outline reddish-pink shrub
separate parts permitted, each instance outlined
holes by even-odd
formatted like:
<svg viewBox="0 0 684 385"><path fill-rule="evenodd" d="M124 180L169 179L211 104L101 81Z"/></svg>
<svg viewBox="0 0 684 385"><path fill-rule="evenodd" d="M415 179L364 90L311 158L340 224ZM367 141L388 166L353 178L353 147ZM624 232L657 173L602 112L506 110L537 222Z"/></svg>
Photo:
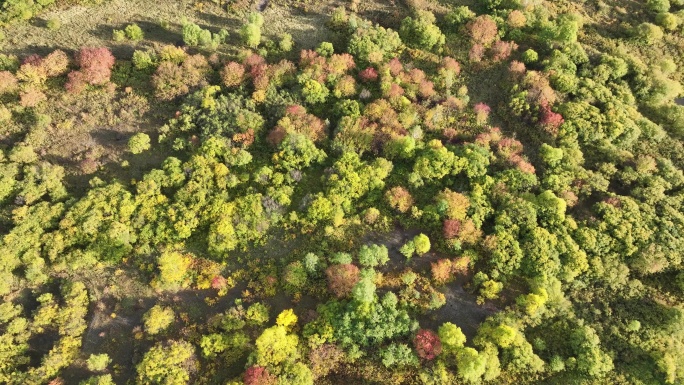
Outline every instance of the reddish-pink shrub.
<svg viewBox="0 0 684 385"><path fill-rule="evenodd" d="M100 48L83 48L76 54L76 62L81 67L81 71L84 75L85 80L90 84L97 85L107 83L111 76L111 70L115 62L115 59L110 50L101 46Z"/></svg>
<svg viewBox="0 0 684 385"><path fill-rule="evenodd" d="M259 55L253 53L245 58L244 63L245 67L251 67L262 64L266 64L266 59Z"/></svg>
<svg viewBox="0 0 684 385"><path fill-rule="evenodd" d="M326 273L328 280L328 287L337 297L341 298L350 294L353 288L358 283L360 273L358 267L352 264L337 264L331 266L326 269Z"/></svg>
<svg viewBox="0 0 684 385"><path fill-rule="evenodd" d="M423 98L427 98L431 97L435 95L434 84L433 82L428 80L423 80L419 85L418 90L418 94Z"/></svg>
<svg viewBox="0 0 684 385"><path fill-rule="evenodd" d="M395 186L386 192L386 198L390 206L400 212L404 213L410 210L414 203L413 198L408 190L401 186Z"/></svg>
<svg viewBox="0 0 684 385"><path fill-rule="evenodd" d="M469 52L469 60L472 62L480 62L484 56L485 50L484 46L480 44L474 44Z"/></svg>
<svg viewBox="0 0 684 385"><path fill-rule="evenodd" d="M431 360L435 358L440 354L442 350L442 346L439 337L436 333L431 330L427 329L420 329L417 333L414 339L414 345L416 349L418 356L422 358L427 360Z"/></svg>
<svg viewBox="0 0 684 385"><path fill-rule="evenodd" d="M42 63L43 60L41 56L37 54L32 54L28 56L22 61L22 65L30 64L36 67L40 67Z"/></svg>
<svg viewBox="0 0 684 385"><path fill-rule="evenodd" d="M359 76L362 81L367 82L374 81L378 79L378 73L376 69L372 67L368 67L360 72Z"/></svg>
<svg viewBox="0 0 684 385"><path fill-rule="evenodd" d="M390 73L392 76L396 76L400 74L403 70L403 65L399 60L398 58L394 58L389 61L388 66Z"/></svg>
<svg viewBox="0 0 684 385"><path fill-rule="evenodd" d="M266 368L258 366L251 366L246 370L244 374L243 379L245 385L275 385L277 381L277 378L269 373Z"/></svg>
<svg viewBox="0 0 684 385"><path fill-rule="evenodd" d="M227 280L222 276L218 275L213 278L211 283L211 287L216 290L220 290L226 287L227 285Z"/></svg>
<svg viewBox="0 0 684 385"><path fill-rule="evenodd" d="M442 66L445 70L454 72L457 76L460 72L460 64L454 59L450 57L444 57L442 60L441 64Z"/></svg>
<svg viewBox="0 0 684 385"><path fill-rule="evenodd" d="M24 107L34 107L47 99L46 95L41 91L33 87L30 87L20 93L20 105Z"/></svg>
<svg viewBox="0 0 684 385"><path fill-rule="evenodd" d="M524 74L526 70L525 64L519 61L513 61L511 62L509 67L509 71L516 76Z"/></svg>
<svg viewBox="0 0 684 385"><path fill-rule="evenodd" d="M564 123L564 119L561 114L554 112L551 108L548 102L541 102L540 111L539 123L550 133L555 136L558 132L558 128Z"/></svg>
<svg viewBox="0 0 684 385"><path fill-rule="evenodd" d="M487 120L491 111L491 109L487 104L480 102L474 106L474 110L478 124L482 124L486 123Z"/></svg>
<svg viewBox="0 0 684 385"><path fill-rule="evenodd" d="M45 73L49 77L60 76L65 74L68 70L69 64L69 57L64 51L60 50L55 50L44 58L41 63L41 67Z"/></svg>
<svg viewBox="0 0 684 385"><path fill-rule="evenodd" d="M498 31L496 23L492 17L488 15L481 15L476 18L467 24L467 28L473 42L479 44L486 46L492 43L497 37Z"/></svg>
<svg viewBox="0 0 684 385"><path fill-rule="evenodd" d="M498 40L493 45L491 49L491 54L494 61L502 61L510 57L513 51L517 49L518 45L514 42L509 42Z"/></svg>
<svg viewBox="0 0 684 385"><path fill-rule="evenodd" d="M319 54L316 51L312 50L302 50L300 53L300 66L305 67L309 66L316 61L317 58L319 58Z"/></svg>
<svg viewBox="0 0 684 385"><path fill-rule="evenodd" d="M0 71L0 95L4 93L12 92L16 90L18 82L15 76L11 72L7 71Z"/></svg>
<svg viewBox="0 0 684 385"><path fill-rule="evenodd" d="M73 71L69 73L65 87L68 92L74 94L79 94L85 90L87 83L85 77L83 73L79 71Z"/></svg>
<svg viewBox="0 0 684 385"><path fill-rule="evenodd" d="M397 84L396 83L392 83L387 91L387 92L386 96L390 99L401 97L405 92L403 88Z"/></svg>
<svg viewBox="0 0 684 385"><path fill-rule="evenodd" d="M500 155L510 160L511 156L518 155L523 152L523 146L521 142L512 138L502 138L497 144L497 148Z"/></svg>
<svg viewBox="0 0 684 385"><path fill-rule="evenodd" d="M224 85L228 87L235 87L240 85L244 79L245 75L245 70L244 66L236 62L231 61L224 66L221 72L221 78Z"/></svg>
<svg viewBox="0 0 684 385"><path fill-rule="evenodd" d="M445 239L451 239L456 238L459 234L461 226L460 220L454 219L445 219L443 222L443 232Z"/></svg>

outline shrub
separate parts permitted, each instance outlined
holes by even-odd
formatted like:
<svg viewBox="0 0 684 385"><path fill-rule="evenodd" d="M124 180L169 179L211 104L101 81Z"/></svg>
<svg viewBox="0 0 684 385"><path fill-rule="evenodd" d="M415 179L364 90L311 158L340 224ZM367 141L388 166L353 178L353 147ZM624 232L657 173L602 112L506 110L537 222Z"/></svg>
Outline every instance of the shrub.
<svg viewBox="0 0 684 385"><path fill-rule="evenodd" d="M249 23L242 26L240 30L240 35L244 44L248 47L253 48L257 48L261 41L261 27L256 24Z"/></svg>
<svg viewBox="0 0 684 385"><path fill-rule="evenodd" d="M132 62L135 68L139 70L144 70L154 68L156 59L153 52L136 50L133 55Z"/></svg>
<svg viewBox="0 0 684 385"><path fill-rule="evenodd" d="M61 22L60 20L55 18L50 18L46 23L47 30L48 29L53 31L61 28Z"/></svg>
<svg viewBox="0 0 684 385"><path fill-rule="evenodd" d="M302 94L306 102L310 104L315 104L324 103L329 95L330 92L326 86L320 82L313 79L308 79L303 81L302 86Z"/></svg>
<svg viewBox="0 0 684 385"><path fill-rule="evenodd" d="M221 78L225 86L230 87L236 87L240 85L243 81L245 77L245 70L244 66L238 63L234 62L228 62L223 68L221 72Z"/></svg>
<svg viewBox="0 0 684 385"><path fill-rule="evenodd" d="M636 39L646 44L653 44L658 42L662 39L664 35L662 29L656 25L649 23L645 22L640 24L635 28L634 33Z"/></svg>
<svg viewBox="0 0 684 385"><path fill-rule="evenodd" d="M323 57L327 57L327 58L331 57L334 53L334 48L332 43L328 42L322 42L316 50L316 54L317 53Z"/></svg>
<svg viewBox="0 0 684 385"><path fill-rule="evenodd" d="M294 43L291 35L287 33L283 33L280 40L278 44L279 49L283 52L289 52L293 49Z"/></svg>
<svg viewBox="0 0 684 385"><path fill-rule="evenodd" d="M349 42L348 48L348 52L353 55L355 59L364 64L373 63L379 63L399 56L403 48L403 45L398 33L390 29L386 29L380 26L371 26L373 27L360 28L353 34Z"/></svg>
<svg viewBox="0 0 684 385"><path fill-rule="evenodd" d="M403 41L408 45L417 48L428 50L441 47L445 42L445 37L440 30L434 23L435 19L434 15L428 11L418 11L416 18L407 17L402 21L399 33Z"/></svg>
<svg viewBox="0 0 684 385"><path fill-rule="evenodd" d="M109 354L91 354L89 358L87 359L86 364L88 370L95 372L104 371L107 367L112 361L108 355Z"/></svg>
<svg viewBox="0 0 684 385"><path fill-rule="evenodd" d="M69 64L69 57L64 51L60 50L56 50L44 57L41 63L41 68L45 73L49 77L61 76L65 74L68 70Z"/></svg>
<svg viewBox="0 0 684 385"><path fill-rule="evenodd" d="M441 259L431 264L431 271L433 279L439 284L444 284L448 282L452 277L451 271L452 267L451 261L447 259Z"/></svg>
<svg viewBox="0 0 684 385"><path fill-rule="evenodd" d="M20 105L23 107L34 107L38 105L43 101L47 100L47 96L43 92L38 89L34 87L29 87L24 90L20 92Z"/></svg>
<svg viewBox="0 0 684 385"><path fill-rule="evenodd" d="M395 367L414 366L418 365L418 361L416 357L409 347L405 344L392 343L388 346L380 350L380 357L382 362L385 367Z"/></svg>
<svg viewBox="0 0 684 385"><path fill-rule="evenodd" d="M110 50L106 48L103 47L99 48L83 48L76 54L76 63L81 67L81 71L84 76L84 80L90 84L95 85L103 84L109 81L111 76L111 70L115 62L115 59Z"/></svg>
<svg viewBox="0 0 684 385"><path fill-rule="evenodd" d="M151 335L155 335L167 329L174 321L175 315L172 309L168 307L164 307L160 305L155 305L146 312L143 317L144 327L146 332Z"/></svg>
<svg viewBox="0 0 684 385"><path fill-rule="evenodd" d="M269 373L265 367L257 366L250 366L245 372L243 376L243 380L245 385L275 385L277 382L277 378Z"/></svg>
<svg viewBox="0 0 684 385"><path fill-rule="evenodd" d="M144 33L140 27L136 24L131 24L126 27L124 31L125 32L125 36L130 40L135 42L142 41L144 38Z"/></svg>
<svg viewBox="0 0 684 385"><path fill-rule="evenodd" d="M670 9L670 1L668 0L647 0L646 3L647 6L650 11L656 13L664 12L668 12Z"/></svg>
<svg viewBox="0 0 684 385"><path fill-rule="evenodd" d="M470 22L467 27L473 43L487 46L493 42L498 36L498 31L496 23L489 15L481 15Z"/></svg>
<svg viewBox="0 0 684 385"><path fill-rule="evenodd" d="M203 55L194 55L185 58L181 65L168 61L163 61L157 69L152 79L156 96L164 100L170 100L190 92L191 87L196 87L200 85L204 82L206 74L210 68L208 63Z"/></svg>
<svg viewBox="0 0 684 385"><path fill-rule="evenodd" d="M72 94L79 94L86 89L87 84L85 76L82 72L78 71L73 71L69 73L65 87L67 91Z"/></svg>
<svg viewBox="0 0 684 385"><path fill-rule="evenodd" d="M408 190L401 186L395 186L386 192L385 196L390 206L394 209L402 213L406 213L413 207L414 201L411 195Z"/></svg>
<svg viewBox="0 0 684 385"><path fill-rule="evenodd" d="M537 52L532 49L528 49L523 53L522 57L522 61L526 64L534 63L534 62L538 61L539 57Z"/></svg>
<svg viewBox="0 0 684 385"><path fill-rule="evenodd" d="M414 345L416 349L418 356L424 359L428 360L432 360L438 356L442 352L442 347L441 342L439 337L436 333L431 330L427 329L420 329L417 333L414 339Z"/></svg>
<svg viewBox="0 0 684 385"><path fill-rule="evenodd" d="M359 255L359 262L362 266L371 268L384 265L389 261L388 250L386 246L373 244L374 245L364 245L360 248Z"/></svg>
<svg viewBox="0 0 684 385"><path fill-rule="evenodd" d="M150 149L151 145L151 141L149 135L142 133L137 133L130 138L128 144L129 150L134 154L139 154L145 151Z"/></svg>
<svg viewBox="0 0 684 385"><path fill-rule="evenodd" d="M245 316L245 320L249 323L255 325L262 325L268 322L269 318L269 308L265 305L261 303L255 303L250 306L247 310Z"/></svg>
<svg viewBox="0 0 684 385"><path fill-rule="evenodd" d="M438 330L438 334L440 341L443 345L446 352L455 352L459 349L463 347L466 341L466 337L458 326L450 322L446 322L440 326Z"/></svg>
<svg viewBox="0 0 684 385"><path fill-rule="evenodd" d="M9 71L0 71L0 95L7 93L13 92L17 90L18 81L14 74Z"/></svg>
<svg viewBox="0 0 684 385"><path fill-rule="evenodd" d="M428 252L429 251L431 247L429 238L424 234L420 234L413 238L413 243L415 247L415 251L419 256L424 254Z"/></svg>
<svg viewBox="0 0 684 385"><path fill-rule="evenodd" d="M452 26L459 26L464 24L476 17L476 14L472 11L466 6L461 6L454 8L447 14L445 18L446 22Z"/></svg>
<svg viewBox="0 0 684 385"><path fill-rule="evenodd" d="M302 289L306 285L307 281L307 273L301 261L295 261L286 266L283 276L283 280L285 284L286 288L292 291L296 291Z"/></svg>
<svg viewBox="0 0 684 385"><path fill-rule="evenodd" d="M360 281L360 272L357 266L349 263L345 264L338 264L330 266L326 271L329 289L338 297L341 298L349 295L354 287Z"/></svg>
<svg viewBox="0 0 684 385"><path fill-rule="evenodd" d="M518 10L512 10L507 17L507 24L512 28L521 28L525 26L527 22L527 18L525 17L524 13Z"/></svg>
<svg viewBox="0 0 684 385"><path fill-rule="evenodd" d="M412 257L415 252L415 245L413 241L413 239L405 244L400 248L400 253L406 257L408 260Z"/></svg>
<svg viewBox="0 0 684 385"><path fill-rule="evenodd" d="M114 29L112 33L112 40L115 42L121 42L125 41L126 37L125 32L122 30L118 30Z"/></svg>
<svg viewBox="0 0 684 385"><path fill-rule="evenodd" d="M673 31L678 27L679 23L679 18L675 15L671 13L666 12L662 12L657 14L655 18L657 24L663 28L668 31Z"/></svg>

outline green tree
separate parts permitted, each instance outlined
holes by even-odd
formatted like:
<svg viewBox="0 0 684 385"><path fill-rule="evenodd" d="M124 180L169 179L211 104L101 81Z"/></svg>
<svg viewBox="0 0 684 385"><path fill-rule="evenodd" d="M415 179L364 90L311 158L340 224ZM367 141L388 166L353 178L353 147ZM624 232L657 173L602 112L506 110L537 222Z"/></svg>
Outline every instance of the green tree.
<svg viewBox="0 0 684 385"><path fill-rule="evenodd" d="M419 10L415 18L407 17L402 21L399 33L403 41L410 46L427 50L438 49L445 43L445 36L435 24L435 16L429 11Z"/></svg>
<svg viewBox="0 0 684 385"><path fill-rule="evenodd" d="M137 383L143 385L181 385L188 384L190 379L190 374L188 370L188 363L192 360L195 353L195 348L188 342L180 340L166 343L159 343L152 347L143 357L142 361L136 366L137 376Z"/></svg>
<svg viewBox="0 0 684 385"><path fill-rule="evenodd" d="M91 354L86 363L88 370L96 372L104 371L107 367L112 361L107 353L101 354Z"/></svg>
<svg viewBox="0 0 684 385"><path fill-rule="evenodd" d="M133 154L139 154L145 151L150 149L151 145L151 141L149 135L144 133L137 133L130 138L128 143L129 149Z"/></svg>
<svg viewBox="0 0 684 385"><path fill-rule="evenodd" d="M415 252L420 256L426 253L430 250L431 246L429 238L424 234L419 234L413 238L413 243L415 247Z"/></svg>
<svg viewBox="0 0 684 385"><path fill-rule="evenodd" d="M143 319L145 331L151 335L155 335L160 333L167 329L174 321L175 315L171 308L159 305L155 305L144 314Z"/></svg>

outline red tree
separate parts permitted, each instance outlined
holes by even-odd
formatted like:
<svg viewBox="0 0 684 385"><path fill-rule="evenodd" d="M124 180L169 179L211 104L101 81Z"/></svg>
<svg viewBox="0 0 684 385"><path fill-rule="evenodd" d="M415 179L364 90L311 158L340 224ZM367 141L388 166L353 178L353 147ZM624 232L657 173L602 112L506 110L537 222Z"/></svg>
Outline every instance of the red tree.
<svg viewBox="0 0 684 385"><path fill-rule="evenodd" d="M443 234L446 239L452 239L457 237L460 231L461 223L458 219L445 219L443 223Z"/></svg>
<svg viewBox="0 0 684 385"><path fill-rule="evenodd" d="M420 329L414 339L414 343L418 356L422 358L427 360L431 360L435 358L441 353L442 349L441 341L436 333L431 330L427 329Z"/></svg>
<svg viewBox="0 0 684 385"><path fill-rule="evenodd" d="M243 379L245 385L275 385L277 379L269 373L266 368L257 366L253 366L248 368L244 374Z"/></svg>
<svg viewBox="0 0 684 385"><path fill-rule="evenodd" d="M111 70L116 60L108 48L100 47L102 48L83 48L76 54L76 62L81 67L81 71L84 75L85 80L89 83L95 85L103 84L109 81L111 74Z"/></svg>
<svg viewBox="0 0 684 385"><path fill-rule="evenodd" d="M378 72L373 67L369 67L365 69L361 71L360 70L359 77L360 77L362 81L366 82L373 81L377 80L378 76Z"/></svg>
<svg viewBox="0 0 684 385"><path fill-rule="evenodd" d="M328 285L330 289L336 296L341 298L348 295L359 280L359 271L358 267L352 264L338 264L330 266L326 271L328 279Z"/></svg>
<svg viewBox="0 0 684 385"><path fill-rule="evenodd" d="M548 102L542 101L540 108L540 116L539 121L542 126L549 132L554 135L558 134L558 129L560 125L564 123L564 119L561 114L552 111L550 106Z"/></svg>

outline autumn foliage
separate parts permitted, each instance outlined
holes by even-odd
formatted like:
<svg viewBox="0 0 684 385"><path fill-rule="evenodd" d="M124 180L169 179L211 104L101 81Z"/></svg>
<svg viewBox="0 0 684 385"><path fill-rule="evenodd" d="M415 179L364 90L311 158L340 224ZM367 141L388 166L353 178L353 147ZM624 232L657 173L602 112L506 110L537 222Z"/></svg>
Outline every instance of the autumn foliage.
<svg viewBox="0 0 684 385"><path fill-rule="evenodd" d="M360 272L357 266L350 264L339 264L330 266L326 271L326 273L328 280L328 285L330 289L336 296L341 298L350 294L353 288L360 279Z"/></svg>
<svg viewBox="0 0 684 385"><path fill-rule="evenodd" d="M246 370L244 374L243 379L245 385L275 385L277 381L277 378L269 373L265 367L257 366L251 366Z"/></svg>
<svg viewBox="0 0 684 385"><path fill-rule="evenodd" d="M438 356L442 352L442 347L441 342L438 335L431 330L427 329L420 329L417 333L414 339L414 345L416 349L418 356L424 359L428 360L432 360Z"/></svg>

